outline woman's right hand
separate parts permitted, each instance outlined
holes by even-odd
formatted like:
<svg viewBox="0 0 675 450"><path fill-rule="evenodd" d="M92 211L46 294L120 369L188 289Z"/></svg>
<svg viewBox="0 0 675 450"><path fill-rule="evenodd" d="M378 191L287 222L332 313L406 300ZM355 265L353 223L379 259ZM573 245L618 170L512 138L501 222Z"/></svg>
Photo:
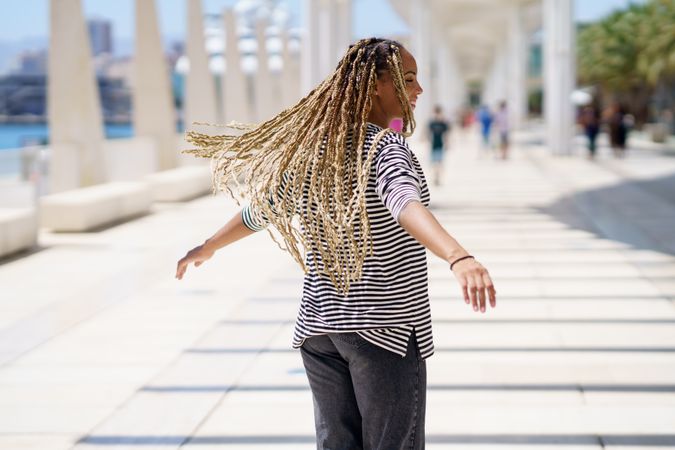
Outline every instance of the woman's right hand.
<svg viewBox="0 0 675 450"><path fill-rule="evenodd" d="M215 252L212 250L206 247L206 243L196 247L189 251L183 258L178 261L175 278L181 280L189 265L193 262L195 267L199 267L204 262L212 257Z"/></svg>

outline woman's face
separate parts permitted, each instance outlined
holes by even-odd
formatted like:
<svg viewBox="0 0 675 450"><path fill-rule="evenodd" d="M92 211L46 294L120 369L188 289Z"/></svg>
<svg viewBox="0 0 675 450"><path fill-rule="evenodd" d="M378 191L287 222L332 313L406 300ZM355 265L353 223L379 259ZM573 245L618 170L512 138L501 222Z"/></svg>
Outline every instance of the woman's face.
<svg viewBox="0 0 675 450"><path fill-rule="evenodd" d="M376 89L373 100L373 109L377 109L380 114L384 115L387 121L395 118L399 118L403 116L403 111L397 96L392 76L388 71L384 71L378 78L376 84ZM401 48L400 53L402 61L403 76L405 85L405 94L413 110L414 110L418 97L423 91L417 79L417 65L415 59L405 48Z"/></svg>

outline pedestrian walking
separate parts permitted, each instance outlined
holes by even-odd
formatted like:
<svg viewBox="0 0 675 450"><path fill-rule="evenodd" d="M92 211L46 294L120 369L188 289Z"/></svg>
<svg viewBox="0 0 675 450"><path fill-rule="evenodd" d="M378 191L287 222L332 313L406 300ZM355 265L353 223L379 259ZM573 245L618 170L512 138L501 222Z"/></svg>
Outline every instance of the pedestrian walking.
<svg viewBox="0 0 675 450"><path fill-rule="evenodd" d="M597 146L596 142L600 127L600 113L598 108L593 103L584 107L581 112L580 119L580 123L584 128L584 132L588 140L589 158L594 160L596 153Z"/></svg>
<svg viewBox="0 0 675 450"><path fill-rule="evenodd" d="M449 121L443 115L442 107L438 104L434 109L434 115L429 123L428 129L431 148L432 175L436 186L440 185L442 177L444 154L448 147L448 135L451 128Z"/></svg>
<svg viewBox="0 0 675 450"><path fill-rule="evenodd" d="M486 104L481 105L476 114L476 118L480 125L480 129L483 147L483 148L490 151L490 135L493 118L492 112Z"/></svg>
<svg viewBox="0 0 675 450"><path fill-rule="evenodd" d="M499 134L499 146L501 159L505 160L507 159L510 145L509 135L510 131L510 127L508 113L507 104L505 101L501 101L497 112L494 119L497 130Z"/></svg>
<svg viewBox="0 0 675 450"><path fill-rule="evenodd" d="M424 449L426 360L433 352L425 247L449 263L449 268L459 282L465 302L481 313L496 305L495 289L487 271L442 227L428 208L429 192L422 169L406 139L415 129L413 110L423 89L418 82L415 58L398 42L370 37L351 45L333 73L297 104L258 126L230 124L244 133L212 136L189 131L187 139L197 147L188 152L214 160L215 186L228 190L244 179L238 188L248 199L248 205L205 242L189 251L177 264L176 277L181 280L189 265L199 266L211 258L217 250L271 225L286 249L306 271L292 346L299 347L313 397L318 449ZM386 127L395 116L404 119L401 134Z"/></svg>
<svg viewBox="0 0 675 450"><path fill-rule="evenodd" d="M626 114L624 108L619 102L614 102L605 113L605 120L608 126L609 130L610 145L616 158L622 158L625 156L628 128L626 124Z"/></svg>

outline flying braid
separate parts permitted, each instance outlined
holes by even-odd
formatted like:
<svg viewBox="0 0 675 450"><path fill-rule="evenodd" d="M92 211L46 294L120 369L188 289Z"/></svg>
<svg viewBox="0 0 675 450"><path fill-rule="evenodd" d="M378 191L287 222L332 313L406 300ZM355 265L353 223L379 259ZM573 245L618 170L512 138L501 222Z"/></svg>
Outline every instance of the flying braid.
<svg viewBox="0 0 675 450"><path fill-rule="evenodd" d="M184 151L196 156L212 159L214 190L226 191L238 202L238 197L248 199L252 209L267 218L280 237L269 231L273 239L307 271L305 258L310 250L318 264L318 271L329 277L339 292L346 293L351 283L360 278L365 258L372 253L372 241L365 200L368 179L379 140L392 129L383 129L367 151L362 151L376 78L389 71L403 112L403 136L411 135L415 127L412 111L407 99L401 61L401 43L386 39L368 38L351 45L333 73L296 104L263 123L255 125L232 122L224 127L240 131L213 136L188 130L185 138L197 148ZM349 137L352 145L348 148Z"/></svg>

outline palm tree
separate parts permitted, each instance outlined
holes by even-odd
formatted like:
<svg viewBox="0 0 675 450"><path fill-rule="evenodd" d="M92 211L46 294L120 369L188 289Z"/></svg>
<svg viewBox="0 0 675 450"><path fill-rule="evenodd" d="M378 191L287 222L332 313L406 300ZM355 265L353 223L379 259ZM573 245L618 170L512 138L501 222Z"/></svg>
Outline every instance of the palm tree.
<svg viewBox="0 0 675 450"><path fill-rule="evenodd" d="M635 115L639 124L644 123L648 118L648 105L656 87L661 83L670 82L675 78L675 0L651 0L644 4L632 4L625 10L614 12L601 21L582 28L578 36L578 75L581 83L595 85L607 96L623 101Z"/></svg>

